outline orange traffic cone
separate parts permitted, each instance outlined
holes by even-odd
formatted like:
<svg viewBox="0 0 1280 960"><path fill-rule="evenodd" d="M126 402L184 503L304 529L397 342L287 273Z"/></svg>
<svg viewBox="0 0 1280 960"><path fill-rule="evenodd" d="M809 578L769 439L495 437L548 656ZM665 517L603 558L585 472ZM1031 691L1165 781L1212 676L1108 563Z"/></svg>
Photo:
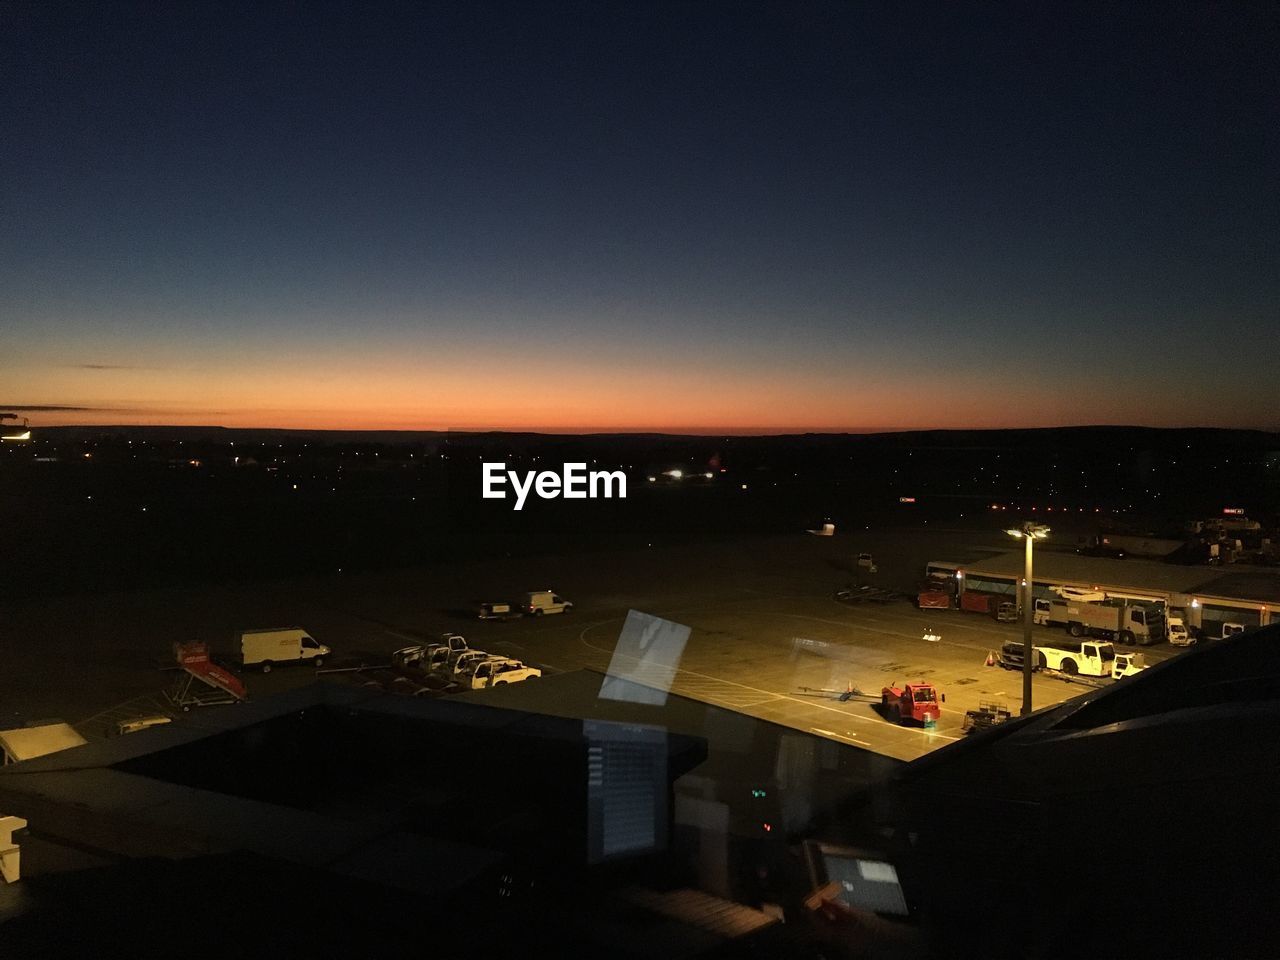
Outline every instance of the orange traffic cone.
<svg viewBox="0 0 1280 960"><path fill-rule="evenodd" d="M989 651L986 658L984 666L988 667L992 667L996 665L995 659L993 653Z"/></svg>

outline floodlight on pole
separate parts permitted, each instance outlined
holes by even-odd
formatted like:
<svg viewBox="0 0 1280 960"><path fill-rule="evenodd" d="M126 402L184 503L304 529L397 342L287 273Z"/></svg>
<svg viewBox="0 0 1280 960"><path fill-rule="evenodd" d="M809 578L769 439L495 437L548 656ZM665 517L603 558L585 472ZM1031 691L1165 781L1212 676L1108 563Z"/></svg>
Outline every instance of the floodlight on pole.
<svg viewBox="0 0 1280 960"><path fill-rule="evenodd" d="M1023 617L1023 701L1020 715L1026 715L1032 713L1032 674L1034 666L1033 659L1032 627L1034 614L1033 543L1037 540L1043 540L1049 535L1050 529L1047 525L1028 521L1023 523L1021 527L1005 529L1006 534L1025 540L1025 552L1024 575L1022 585Z"/></svg>

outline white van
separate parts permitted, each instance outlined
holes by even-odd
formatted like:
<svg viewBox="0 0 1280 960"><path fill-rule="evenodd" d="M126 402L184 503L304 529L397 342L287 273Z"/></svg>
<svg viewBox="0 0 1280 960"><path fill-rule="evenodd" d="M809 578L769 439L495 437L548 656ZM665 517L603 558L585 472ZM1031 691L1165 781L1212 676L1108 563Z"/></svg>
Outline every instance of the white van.
<svg viewBox="0 0 1280 960"><path fill-rule="evenodd" d="M566 613L572 611L573 603L566 600L549 590L531 592L527 594L525 602L522 606L526 613L536 616L555 613Z"/></svg>
<svg viewBox="0 0 1280 960"><path fill-rule="evenodd" d="M330 649L314 640L304 628L273 628L242 631L239 635L239 649L243 666L257 665L263 673L269 672L275 664L310 661L317 667L322 666L325 659L331 653Z"/></svg>

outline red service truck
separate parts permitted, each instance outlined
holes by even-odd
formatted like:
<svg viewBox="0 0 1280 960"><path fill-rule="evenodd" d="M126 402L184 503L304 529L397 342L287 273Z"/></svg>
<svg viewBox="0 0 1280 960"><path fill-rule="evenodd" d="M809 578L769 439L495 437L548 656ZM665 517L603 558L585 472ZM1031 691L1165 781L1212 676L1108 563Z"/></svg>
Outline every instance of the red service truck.
<svg viewBox="0 0 1280 960"><path fill-rule="evenodd" d="M985 614L1001 622L1017 622L1017 605L1003 595L969 591L964 591L960 597L960 609Z"/></svg>
<svg viewBox="0 0 1280 960"><path fill-rule="evenodd" d="M935 723L940 715L940 704L945 701L945 695L940 696L934 686L927 683L908 683L901 687L894 684L883 688L881 704L883 716L897 723L914 722L925 724Z"/></svg>
<svg viewBox="0 0 1280 960"><path fill-rule="evenodd" d="M922 609L949 609L955 606L954 596L957 588L954 580L931 576L921 586L917 595L917 606Z"/></svg>

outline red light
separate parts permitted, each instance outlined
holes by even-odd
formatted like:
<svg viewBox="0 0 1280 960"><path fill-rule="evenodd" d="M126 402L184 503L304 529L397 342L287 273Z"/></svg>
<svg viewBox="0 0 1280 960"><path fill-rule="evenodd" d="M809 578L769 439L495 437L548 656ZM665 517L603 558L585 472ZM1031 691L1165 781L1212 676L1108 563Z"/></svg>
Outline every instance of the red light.
<svg viewBox="0 0 1280 960"><path fill-rule="evenodd" d="M766 833L771 832L773 826L769 823L762 823L762 827Z"/></svg>

